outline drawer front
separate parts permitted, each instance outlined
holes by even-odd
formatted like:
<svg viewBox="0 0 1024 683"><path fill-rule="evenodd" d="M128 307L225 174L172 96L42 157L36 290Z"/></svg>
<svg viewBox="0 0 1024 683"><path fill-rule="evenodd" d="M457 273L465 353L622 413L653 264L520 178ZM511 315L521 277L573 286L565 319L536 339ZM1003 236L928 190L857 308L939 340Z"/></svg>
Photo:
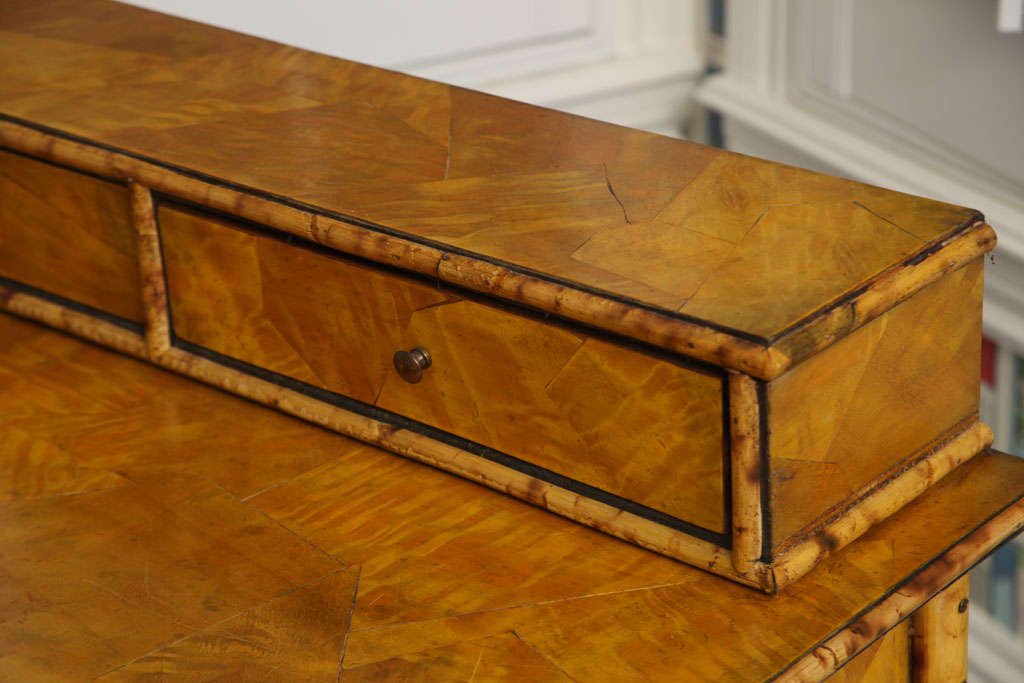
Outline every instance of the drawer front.
<svg viewBox="0 0 1024 683"><path fill-rule="evenodd" d="M130 194L126 186L0 149L0 276L17 284L26 285L137 323L143 320L134 231L132 226Z"/></svg>
<svg viewBox="0 0 1024 683"><path fill-rule="evenodd" d="M274 233L163 203L158 212L175 338L401 415L718 534L726 533L724 474L723 376L715 371L684 365L597 337L576 328L472 300L426 282L281 239ZM425 347L433 361L417 384L403 380L392 364L395 351Z"/></svg>

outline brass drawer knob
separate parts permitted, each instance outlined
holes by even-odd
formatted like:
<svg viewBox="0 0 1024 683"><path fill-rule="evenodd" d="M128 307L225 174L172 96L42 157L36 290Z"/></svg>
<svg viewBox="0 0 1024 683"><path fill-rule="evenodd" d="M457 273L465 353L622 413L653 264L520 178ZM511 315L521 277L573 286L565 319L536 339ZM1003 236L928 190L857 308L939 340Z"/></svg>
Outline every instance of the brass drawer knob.
<svg viewBox="0 0 1024 683"><path fill-rule="evenodd" d="M399 351L394 354L393 360L395 368L400 376L406 381L410 383L417 383L422 379L423 373L431 364L431 357L429 353L425 348L417 347L407 351Z"/></svg>

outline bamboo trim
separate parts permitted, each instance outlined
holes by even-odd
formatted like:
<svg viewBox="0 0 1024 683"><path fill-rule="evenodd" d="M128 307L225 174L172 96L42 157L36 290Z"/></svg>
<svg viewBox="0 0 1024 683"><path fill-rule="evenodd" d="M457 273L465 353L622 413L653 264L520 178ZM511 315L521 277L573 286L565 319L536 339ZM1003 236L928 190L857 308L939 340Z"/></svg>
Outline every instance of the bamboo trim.
<svg viewBox="0 0 1024 683"><path fill-rule="evenodd" d="M776 680L780 683L805 683L821 681L922 605L949 585L1000 544L1024 528L1024 500L1018 500L967 536L960 542L927 565L924 569L874 607L796 662Z"/></svg>
<svg viewBox="0 0 1024 683"><path fill-rule="evenodd" d="M967 670L969 583L969 575L965 575L930 600L911 616L912 680L916 683L937 683L967 681Z"/></svg>
<svg viewBox="0 0 1024 683"><path fill-rule="evenodd" d="M829 520L793 545L779 548L772 564L772 572L779 590L804 575L824 558L858 538L872 526L888 517L917 497L947 474L992 444L993 434L989 427L975 418L963 429L911 462L908 466L896 473L870 483L855 494L855 502L839 515Z"/></svg>
<svg viewBox="0 0 1024 683"><path fill-rule="evenodd" d="M150 359L156 359L171 347L170 325L166 289L160 241L151 190L133 181L130 185L132 205L133 221L135 227L138 253L138 264L146 326L145 336L147 355Z"/></svg>
<svg viewBox="0 0 1024 683"><path fill-rule="evenodd" d="M496 264L375 231L272 200L206 182L141 159L46 133L9 121L0 121L0 143L19 151L126 181L135 180L156 190L296 234L300 236L343 251L537 308L766 380L773 379L801 360L905 299L946 272L959 267L994 247L994 234L988 226L979 223L949 238L943 247L919 263L900 266L883 274L855 297L840 306L826 310L775 345L769 345L541 278L520 273Z"/></svg>
<svg viewBox="0 0 1024 683"><path fill-rule="evenodd" d="M137 357L145 357L145 343L141 336L116 324L82 313L28 293L12 290L0 284L0 307L16 315L41 322L51 327L62 330L91 341Z"/></svg>
<svg viewBox="0 0 1024 683"><path fill-rule="evenodd" d="M794 331L785 333L773 345L794 364L800 360L827 347L911 297L916 292L995 248L997 239L994 230L984 222L979 221L947 238L942 246L917 263L897 266L883 273L853 299L822 313L812 314L812 318Z"/></svg>
<svg viewBox="0 0 1024 683"><path fill-rule="evenodd" d="M730 416L732 529L732 560L735 570L742 574L752 571L760 561L763 550L763 528L761 479L762 475L760 439L760 408L758 400L756 381L745 375L730 372L728 378Z"/></svg>
<svg viewBox="0 0 1024 683"><path fill-rule="evenodd" d="M742 575L733 570L730 552L726 549L589 498L584 497L422 435L354 413L173 347L154 357L149 357L149 349L143 337L112 324L33 296L0 288L0 307L151 362L165 368L354 438L370 443L482 484L653 551L679 560L763 591L772 592L770 572L761 564Z"/></svg>

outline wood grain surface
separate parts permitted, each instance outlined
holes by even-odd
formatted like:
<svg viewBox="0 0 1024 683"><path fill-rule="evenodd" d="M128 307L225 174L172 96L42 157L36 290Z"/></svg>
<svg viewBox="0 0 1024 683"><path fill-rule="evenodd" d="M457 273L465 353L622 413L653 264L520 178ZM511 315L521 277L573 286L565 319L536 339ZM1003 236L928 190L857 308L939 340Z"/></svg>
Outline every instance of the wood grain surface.
<svg viewBox="0 0 1024 683"><path fill-rule="evenodd" d="M909 624L905 620L891 630L866 649L847 662L838 670L826 679L830 683L910 683L912 671L910 657L909 636Z"/></svg>
<svg viewBox="0 0 1024 683"><path fill-rule="evenodd" d="M942 273L949 258L934 263L921 259L981 220L974 211L323 56L103 0L43 0L32 5L4 0L0 113L160 162L166 180L169 168L188 170L172 183L175 192L188 193L199 173L207 188L190 198L211 198L212 187L247 188L318 214L341 215L378 224L416 242L468 260L464 269L434 269L437 274L607 327L626 328L655 344L688 344L703 360L726 358L734 367L766 378L872 318ZM994 245L990 229L983 240L962 236L973 257ZM20 129L8 127L4 142L31 147ZM766 356L765 345L793 337L782 355ZM120 154L114 166L126 177L135 160ZM384 253L364 240L367 257L385 260ZM487 279L487 268L499 268L502 278ZM51 141L44 153L58 156Z"/></svg>
<svg viewBox="0 0 1024 683"><path fill-rule="evenodd" d="M831 643L833 669L867 648L903 616L917 609L991 548L1024 525L1024 463L989 451L964 464L907 507L819 565L793 590L770 597L547 514L529 505L43 327L5 315L0 320L0 457L17 465L1 468L0 551L5 558L0 628L0 673L11 680L152 677L163 671L194 679L258 677L264 680L331 680L374 676L471 679L474 670L493 679L658 680L764 680L793 670L835 633L847 640Z"/></svg>
<svg viewBox="0 0 1024 683"><path fill-rule="evenodd" d="M914 667L913 683L927 683L962 682L967 680L968 666L969 577L965 576L957 581L927 603L911 617L912 633L911 639Z"/></svg>
<svg viewBox="0 0 1024 683"><path fill-rule="evenodd" d="M135 322L143 321L134 232L132 227L129 191L124 186L0 149L0 276L20 282Z"/></svg>
<svg viewBox="0 0 1024 683"><path fill-rule="evenodd" d="M461 298L432 284L321 254L206 216L164 206L159 209L173 328L179 339L408 417L719 533L725 533L723 378L712 371L692 369L607 342L582 332ZM391 362L395 351L425 347L434 361L420 383L411 384L399 377Z"/></svg>
<svg viewBox="0 0 1024 683"><path fill-rule="evenodd" d="M771 512L773 541L777 546L905 458L977 412L980 365L983 264L980 259L937 282L768 385Z"/></svg>
<svg viewBox="0 0 1024 683"><path fill-rule="evenodd" d="M102 0L46 0L30 7L0 0L8 64L0 68L0 143L41 159L0 151L0 179L14 229L0 239L3 307L494 487L641 544L772 591L789 582L966 459L963 444L985 445L976 415L982 254L994 246L994 234L974 211L610 125L294 49ZM544 468L539 480L487 458L469 457L475 445L429 442L406 417ZM436 362L419 384L404 383L390 366L394 351L426 346ZM562 475L650 509L631 513L563 480ZM143 339L130 326L84 316L75 301L146 325ZM259 368L253 373L171 344L173 337ZM649 519L661 511L705 530L685 537ZM723 377L692 358L771 382L765 387L737 374L736 391L724 392ZM315 400L317 388L362 402L354 414ZM594 332L596 326L687 356L674 357ZM265 227L196 213L202 205L257 221ZM783 548L786 564L773 574L758 553ZM68 297L67 306L20 288L11 279ZM534 309L529 315L468 292L485 292ZM356 257L291 244L295 235ZM59 168L40 159L66 163L122 184ZM381 422L367 406L378 406L402 416ZM735 535L731 567L722 567L730 534ZM945 439L959 448L921 455Z"/></svg>

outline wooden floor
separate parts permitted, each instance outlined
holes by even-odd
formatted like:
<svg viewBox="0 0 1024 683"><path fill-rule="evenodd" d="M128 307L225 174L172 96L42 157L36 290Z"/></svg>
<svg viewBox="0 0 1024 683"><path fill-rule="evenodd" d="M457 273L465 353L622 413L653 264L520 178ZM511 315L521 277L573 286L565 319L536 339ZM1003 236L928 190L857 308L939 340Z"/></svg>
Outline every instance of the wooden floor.
<svg viewBox="0 0 1024 683"><path fill-rule="evenodd" d="M771 677L836 632L1009 502L1024 485L1024 467L1009 456L979 455L906 509L830 559L779 597L766 596L580 526L503 495L28 322L0 315L0 680L156 679L161 671L188 680L577 680L757 680Z"/></svg>

